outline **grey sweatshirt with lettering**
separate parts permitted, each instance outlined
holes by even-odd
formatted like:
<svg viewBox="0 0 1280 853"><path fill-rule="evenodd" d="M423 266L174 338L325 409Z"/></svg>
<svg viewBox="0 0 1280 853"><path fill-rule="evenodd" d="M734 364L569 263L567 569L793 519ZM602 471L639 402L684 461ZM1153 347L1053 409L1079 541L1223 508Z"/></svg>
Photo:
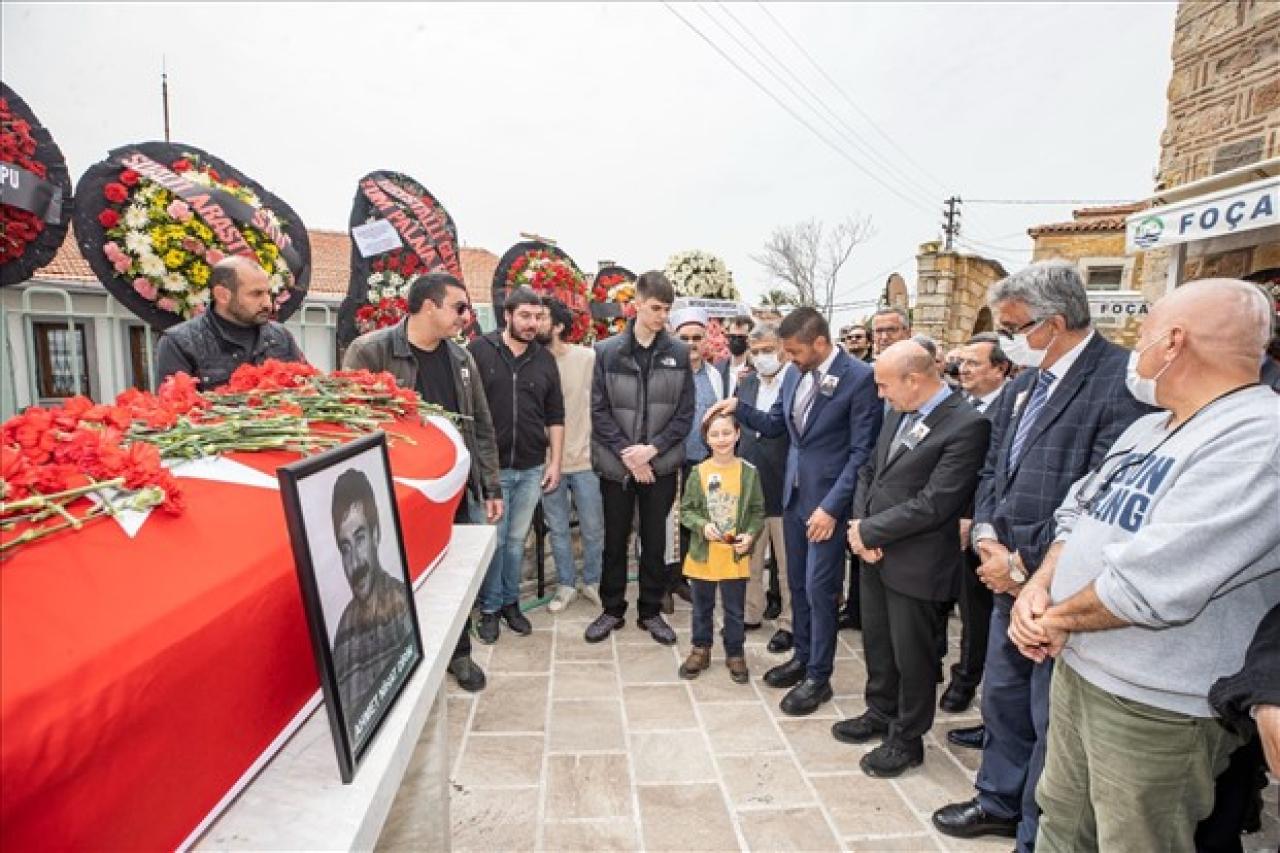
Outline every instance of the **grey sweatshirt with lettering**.
<svg viewBox="0 0 1280 853"><path fill-rule="evenodd" d="M1118 439L1097 472L1075 483L1056 514L1058 540L1066 540L1052 580L1052 601L1062 602L1092 583L1105 608L1130 625L1124 628L1071 634L1061 660L1095 686L1126 699L1193 716L1212 716L1206 696L1215 679L1238 671L1261 618L1280 601L1280 397L1265 386L1251 386L1211 403L1170 437L1168 412L1147 415L1133 423Z"/></svg>

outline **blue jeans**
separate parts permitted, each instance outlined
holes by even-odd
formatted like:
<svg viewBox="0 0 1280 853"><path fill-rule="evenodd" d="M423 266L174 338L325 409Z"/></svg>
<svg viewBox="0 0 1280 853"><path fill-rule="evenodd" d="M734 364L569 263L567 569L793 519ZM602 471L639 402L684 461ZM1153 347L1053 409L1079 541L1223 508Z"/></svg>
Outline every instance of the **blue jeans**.
<svg viewBox="0 0 1280 853"><path fill-rule="evenodd" d="M689 578L693 608L691 631L693 646L710 649L713 643L714 613L716 594L719 589L723 612L723 628L722 635L726 658L743 657L745 635L744 612L747 578L712 581Z"/></svg>
<svg viewBox="0 0 1280 853"><path fill-rule="evenodd" d="M542 502L559 583L563 587L573 587L576 575L570 530L570 493L577 512L583 551L583 564L582 577L584 585L595 585L600 582L604 536L603 506L599 480L592 470L563 473L555 490L542 496Z"/></svg>
<svg viewBox="0 0 1280 853"><path fill-rule="evenodd" d="M504 512L496 527L495 551L479 595L481 613L494 613L507 605L518 604L520 575L524 551L524 545L541 492L543 465L526 470L502 469L500 475Z"/></svg>

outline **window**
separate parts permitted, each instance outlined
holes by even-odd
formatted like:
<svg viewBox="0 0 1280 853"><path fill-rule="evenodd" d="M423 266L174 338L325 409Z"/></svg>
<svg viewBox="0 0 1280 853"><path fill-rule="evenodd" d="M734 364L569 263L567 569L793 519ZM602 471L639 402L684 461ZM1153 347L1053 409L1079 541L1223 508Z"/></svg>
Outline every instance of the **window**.
<svg viewBox="0 0 1280 853"><path fill-rule="evenodd" d="M39 398L44 399L66 398L78 394L90 395L90 380L88 349L84 323L74 323L74 334L66 323L36 322L32 324L35 357L36 383ZM79 364L80 388L75 387L75 367L77 360Z"/></svg>
<svg viewBox="0 0 1280 853"><path fill-rule="evenodd" d="M128 325L127 336L129 375L128 379L131 386L146 391L155 391L152 381L155 354L161 334L141 325ZM150 351L148 354L147 337L150 337Z"/></svg>
<svg viewBox="0 0 1280 853"><path fill-rule="evenodd" d="M1087 278L1086 287L1090 290L1120 290L1124 268L1120 265L1107 265L1105 266L1092 266L1087 269Z"/></svg>

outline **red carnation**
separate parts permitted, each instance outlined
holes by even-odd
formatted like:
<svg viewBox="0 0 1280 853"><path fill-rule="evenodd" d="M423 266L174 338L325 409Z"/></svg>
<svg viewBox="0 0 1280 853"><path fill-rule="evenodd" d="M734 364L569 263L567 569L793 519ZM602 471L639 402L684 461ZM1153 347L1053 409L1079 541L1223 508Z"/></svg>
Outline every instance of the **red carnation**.
<svg viewBox="0 0 1280 853"><path fill-rule="evenodd" d="M134 186L138 183L140 175L132 169L126 168L120 173L119 180L121 183L128 187Z"/></svg>
<svg viewBox="0 0 1280 853"><path fill-rule="evenodd" d="M104 228L109 229L115 228L119 223L119 214L113 209L108 208L101 211L98 215L98 221Z"/></svg>
<svg viewBox="0 0 1280 853"><path fill-rule="evenodd" d="M119 204L124 202L128 197L128 190L123 184L115 182L107 184L104 188L104 196L113 203Z"/></svg>
<svg viewBox="0 0 1280 853"><path fill-rule="evenodd" d="M192 167L190 162L187 159L183 158L176 161L172 164L172 170L179 173L189 171Z"/></svg>

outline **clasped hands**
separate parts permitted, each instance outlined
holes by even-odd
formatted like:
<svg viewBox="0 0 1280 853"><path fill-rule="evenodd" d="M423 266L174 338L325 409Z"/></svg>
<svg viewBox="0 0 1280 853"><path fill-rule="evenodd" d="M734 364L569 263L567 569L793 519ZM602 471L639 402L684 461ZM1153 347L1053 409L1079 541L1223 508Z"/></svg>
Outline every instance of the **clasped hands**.
<svg viewBox="0 0 1280 853"><path fill-rule="evenodd" d="M656 476L650 463L658 454L657 448L650 444L636 444L625 448L621 454L621 459L635 481L642 484L651 484L655 482Z"/></svg>
<svg viewBox="0 0 1280 853"><path fill-rule="evenodd" d="M1022 588L1015 601L1011 611L1008 635L1021 654L1038 663L1042 662L1051 657L1056 658L1061 652L1069 635L1066 631L1054 627L1046 615L1053 603L1048 590L1041 584L1032 580Z"/></svg>
<svg viewBox="0 0 1280 853"><path fill-rule="evenodd" d="M848 530L848 540L850 548L853 552L857 556L865 563L871 564L879 562L883 557L883 549L867 547L862 541L860 534L860 520L855 520L850 523Z"/></svg>
<svg viewBox="0 0 1280 853"><path fill-rule="evenodd" d="M733 552L739 556L744 556L751 551L754 540L750 534L740 532L731 542L726 536L714 523L707 523L704 528L703 533L708 542L718 542L731 545Z"/></svg>

